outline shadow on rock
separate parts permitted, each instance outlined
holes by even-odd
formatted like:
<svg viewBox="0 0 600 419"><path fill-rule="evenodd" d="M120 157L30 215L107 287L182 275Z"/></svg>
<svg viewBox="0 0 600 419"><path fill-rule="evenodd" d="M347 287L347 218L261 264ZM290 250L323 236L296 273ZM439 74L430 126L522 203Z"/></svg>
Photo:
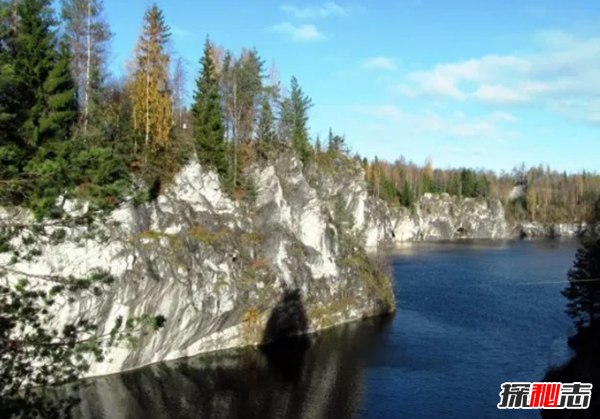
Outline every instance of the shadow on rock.
<svg viewBox="0 0 600 419"><path fill-rule="evenodd" d="M302 372L306 353L310 346L310 339L307 335L309 323L302 299L302 295L299 289L284 290L282 298L269 317L263 336L261 350L267 360L270 369L286 381L295 381L299 379Z"/></svg>

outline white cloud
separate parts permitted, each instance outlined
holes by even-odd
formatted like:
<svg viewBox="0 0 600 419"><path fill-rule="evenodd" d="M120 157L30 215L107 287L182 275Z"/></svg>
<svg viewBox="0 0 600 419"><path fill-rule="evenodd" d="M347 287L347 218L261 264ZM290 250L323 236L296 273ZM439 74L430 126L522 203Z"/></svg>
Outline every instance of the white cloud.
<svg viewBox="0 0 600 419"><path fill-rule="evenodd" d="M547 47L553 47L560 48L567 47L577 40L573 35L561 31L543 30L545 31L540 31L534 35L534 40L540 44Z"/></svg>
<svg viewBox="0 0 600 419"><path fill-rule="evenodd" d="M496 104L514 104L523 103L528 101L527 97L512 89L502 85L481 85L474 94L475 98L482 102Z"/></svg>
<svg viewBox="0 0 600 419"><path fill-rule="evenodd" d="M416 72L409 74L409 79L420 81L424 83L435 78L442 79L448 82L456 83L460 81L474 81L481 82L492 81L499 75L506 72L513 73L524 73L530 70L531 65L528 61L518 57L512 56L486 55L480 59L473 59L457 63L439 64L430 70Z"/></svg>
<svg viewBox="0 0 600 419"><path fill-rule="evenodd" d="M367 69L373 69L390 70L392 71L398 68L393 59L388 57L379 56L367 60L363 62L363 67Z"/></svg>
<svg viewBox="0 0 600 419"><path fill-rule="evenodd" d="M421 94L437 96L443 96L461 100L465 99L466 95L456 86L456 82L451 78L447 77L444 75L436 72L432 74L420 73L415 73L409 76L411 79L419 83L421 85L416 89L411 89L411 95L419 95Z"/></svg>
<svg viewBox="0 0 600 419"><path fill-rule="evenodd" d="M182 28L176 26L172 26L171 31L174 36L179 37L187 37L191 35L191 32Z"/></svg>
<svg viewBox="0 0 600 419"><path fill-rule="evenodd" d="M342 16L347 15L348 11L347 9L333 2L327 2L317 6L300 7L292 5L286 4L280 6L281 10L290 14L299 19L312 19L325 18L331 16Z"/></svg>
<svg viewBox="0 0 600 419"><path fill-rule="evenodd" d="M600 36L583 38L562 31L546 31L537 33L532 40L531 52L517 55L488 55L463 61L438 64L428 69L405 74L398 88L403 93L408 96L433 96L461 101L472 100L491 105L513 106L526 103L530 105L556 110L555 102L600 100ZM580 112L579 119L595 120L597 114L592 110L584 110L584 105L579 104ZM470 83L470 91L464 90L464 83ZM574 116L572 107L568 115Z"/></svg>
<svg viewBox="0 0 600 419"><path fill-rule="evenodd" d="M481 121L469 123L454 125L451 132L460 137L465 138L478 138L485 137L494 136L498 134L499 130L497 126L492 123Z"/></svg>
<svg viewBox="0 0 600 419"><path fill-rule="evenodd" d="M490 115L488 119L493 122L501 123L504 122L513 122L517 121L517 118L513 115L509 113L501 111L497 111Z"/></svg>
<svg viewBox="0 0 600 419"><path fill-rule="evenodd" d="M587 116L588 121L595 124L600 124L600 113L592 113Z"/></svg>
<svg viewBox="0 0 600 419"><path fill-rule="evenodd" d="M295 25L286 21L268 28L270 31L286 35L296 42L313 42L321 40L326 37L319 31L315 25L308 24Z"/></svg>
<svg viewBox="0 0 600 419"><path fill-rule="evenodd" d="M501 128L500 124L516 121L516 117L506 112L495 112L486 116L472 117L460 112L455 112L450 116L443 116L430 111L422 112L409 112L392 105L384 105L372 106L356 105L351 109L359 114L366 115L379 119L379 124L385 123L389 130L409 133L415 135L421 135L427 133L438 133L449 134L457 138L468 139L498 140L510 138L514 138L518 131L505 131Z"/></svg>
<svg viewBox="0 0 600 419"><path fill-rule="evenodd" d="M565 100L554 102L549 106L551 110L566 117L584 122L596 124L600 124L600 99L593 100Z"/></svg>

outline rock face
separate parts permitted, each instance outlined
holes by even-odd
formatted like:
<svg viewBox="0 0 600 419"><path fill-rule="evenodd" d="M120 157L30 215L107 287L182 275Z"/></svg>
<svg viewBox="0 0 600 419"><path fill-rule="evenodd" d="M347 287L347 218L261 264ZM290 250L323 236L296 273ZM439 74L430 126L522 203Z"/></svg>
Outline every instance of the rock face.
<svg viewBox="0 0 600 419"><path fill-rule="evenodd" d="M499 200L491 200L453 197L446 194L437 195L425 194L411 210L404 208L389 208L382 202L372 202L374 198L369 198L370 202L357 206L359 214L362 210L361 207L366 207L366 215L362 226L365 230L366 243L367 247L374 247L383 242L394 243L417 241L468 239L504 239L550 237L576 237L585 233L587 226L583 224L563 224L545 225L538 223L517 223L511 224L506 221L504 208Z"/></svg>
<svg viewBox="0 0 600 419"><path fill-rule="evenodd" d="M579 224L561 224L545 225L538 223L522 223L514 226L513 231L514 235L525 238L548 237L577 237L582 235L586 232L587 226L585 223Z"/></svg>
<svg viewBox="0 0 600 419"><path fill-rule="evenodd" d="M255 184L255 192L235 202L222 192L217 175L201 167L198 162L189 162L155 201L135 207L128 202L89 227L47 227L47 234L61 229L60 239L43 244L32 242L23 236L14 238L11 244L23 254L35 249L35 257L12 264L11 269L36 275L83 276L97 270L109 271L117 280L100 298L81 294L73 304L63 304L57 312L55 327L86 317L98 322L105 332L109 331L118 317L138 316L144 313L166 316L166 325L159 332L142 338L135 347L115 347L104 362L94 364L89 375L102 375L215 350L263 343L393 311L395 306L391 282L366 255L363 248L385 243L419 240L448 240L460 238L509 238L521 236L578 234L579 226L508 226L501 203L426 194L412 210L388 207L384 202L369 196L361 165L335 159L328 169L304 169L293 155L285 153L273 163L252 166L248 174ZM27 222L32 218L25 210L0 208L0 220ZM75 215L85 212L85 206L67 200L63 205L66 212ZM12 254L0 252L0 265L7 265Z"/></svg>
<svg viewBox="0 0 600 419"><path fill-rule="evenodd" d="M249 171L257 190L254 195L235 202L222 193L217 175L204 169L196 162L189 163L155 201L136 207L128 202L97 223L93 234L83 228L63 228L65 237L53 244L28 244L24 237L16 237L11 244L23 254L30 247L37 247L38 257L11 265L12 270L38 275L83 276L97 270L108 270L117 280L100 298L83 294L72 304L62 304L55 319L57 327L85 316L99 323L105 332L109 331L118 317L138 316L144 313L166 316L166 326L156 333L143 337L135 346L114 348L104 362L94 364L89 375L102 375L215 350L257 344L393 311L395 304L390 280L367 258L357 229L353 229L338 187L333 175L315 173L305 176L300 162L293 156L284 156L274 165L257 165ZM28 221L31 216L23 210L2 210L1 219ZM357 202L365 189L360 185L356 190L343 190L347 202ZM83 210L68 200L63 207L72 215ZM11 255L3 252L0 256L0 264L7 264Z"/></svg>

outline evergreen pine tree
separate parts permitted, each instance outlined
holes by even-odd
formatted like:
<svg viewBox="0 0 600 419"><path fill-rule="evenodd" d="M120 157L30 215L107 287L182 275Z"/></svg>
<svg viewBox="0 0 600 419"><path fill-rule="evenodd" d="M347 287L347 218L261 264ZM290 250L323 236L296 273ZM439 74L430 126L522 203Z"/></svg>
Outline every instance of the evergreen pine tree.
<svg viewBox="0 0 600 419"><path fill-rule="evenodd" d="M60 54L56 63L50 72L43 86L43 90L46 101L46 105L44 111L40 117L40 134L41 144L52 141L57 142L64 143L69 140L72 126L76 123L78 114L77 109L77 97L75 84L69 69L71 57L67 45L62 42Z"/></svg>
<svg viewBox="0 0 600 419"><path fill-rule="evenodd" d="M228 147L224 137L223 119L219 91L219 80L216 73L211 51L210 39L206 38L203 56L200 61L201 69L197 80L192 111L194 122L194 133L198 158L201 164L216 169L222 178L226 179L229 173L229 166L227 156Z"/></svg>
<svg viewBox="0 0 600 419"><path fill-rule="evenodd" d="M317 137L315 141L315 153L318 155L320 155L322 151L322 146L321 141L319 136L317 134Z"/></svg>
<svg viewBox="0 0 600 419"><path fill-rule="evenodd" d="M585 240L577 253L573 268L568 273L569 284L562 294L568 299L566 312L573 320L575 326L579 332L588 327L596 320L600 318L600 239L596 237L592 239Z"/></svg>
<svg viewBox="0 0 600 419"><path fill-rule="evenodd" d="M13 41L15 33L12 29L11 8L9 3L5 0L0 0L0 66L7 63L10 59L11 52L14 51L14 46Z"/></svg>
<svg viewBox="0 0 600 419"><path fill-rule="evenodd" d="M332 156L336 156L342 153L346 153L345 146L345 142L344 138L338 135L333 133L332 129L330 127L328 137L328 153L332 155Z"/></svg>
<svg viewBox="0 0 600 419"><path fill-rule="evenodd" d="M309 141L308 124L308 112L312 105L311 99L307 96L305 94L299 86L296 78L292 76L291 85L291 92L290 99L292 108L293 120L292 142L294 147L298 153L303 163L306 163L310 157L311 153L311 149Z"/></svg>
<svg viewBox="0 0 600 419"><path fill-rule="evenodd" d="M333 140L333 132L331 128L329 128L328 135L328 141L327 145L328 145L327 149L328 151L332 151L334 147Z"/></svg>
<svg viewBox="0 0 600 419"><path fill-rule="evenodd" d="M405 180L403 190L400 196L401 205L405 206L406 207L411 207L414 202L414 198L413 193L407 180Z"/></svg>
<svg viewBox="0 0 600 419"><path fill-rule="evenodd" d="M460 174L461 184L461 192L463 197L475 197L475 186L476 180L475 175L473 171L469 169L462 169Z"/></svg>
<svg viewBox="0 0 600 419"><path fill-rule="evenodd" d="M294 113L293 104L291 98L282 93L280 96L279 107L278 130L278 136L279 140L286 143L291 142L293 138L294 128Z"/></svg>
<svg viewBox="0 0 600 419"><path fill-rule="evenodd" d="M11 30L12 38L9 46L14 45L14 49L3 51L2 75L0 79L0 89L8 93L0 102L0 124L11 133L0 151L0 157L13 178L24 172L35 175L29 180L27 197L28 203L38 215L52 206L57 195L67 186L67 170L70 130L77 117L76 97L73 82L69 71L70 57L64 46L61 52L56 49L55 23L50 0L22 0L17 4L18 25Z"/></svg>
<svg viewBox="0 0 600 419"><path fill-rule="evenodd" d="M274 118L270 103L269 97L266 95L263 96L260 118L257 131L257 139L260 143L267 144L272 144L275 139L275 135Z"/></svg>
<svg viewBox="0 0 600 419"><path fill-rule="evenodd" d="M0 5L0 180L4 180L0 193L0 205L14 203L13 200L18 198L19 194L14 195L13 187L8 187L8 181L15 178L18 174L23 163L25 147L18 135L26 117L23 98L24 86L15 68L15 34L12 28L11 9L8 2L2 1Z"/></svg>
<svg viewBox="0 0 600 419"><path fill-rule="evenodd" d="M18 70L19 76L23 83L23 106L27 113L27 118L22 127L22 134L25 141L32 147L36 147L40 139L40 120L45 111L47 97L43 87L56 62L55 35L53 27L56 23L53 16L50 0L22 0L18 6L19 26L16 38L16 52L14 68Z"/></svg>
<svg viewBox="0 0 600 419"><path fill-rule="evenodd" d="M57 61L42 86L42 92L44 99L44 106L39 116L38 125L37 145L35 153L25 168L25 171L36 175L34 183L35 187L29 198L32 209L39 215L46 214L54 208L56 197L68 186L72 171L69 166L72 156L71 128L76 124L78 116L78 108L76 96L76 87L69 68L70 62L70 56L67 46L63 42Z"/></svg>
<svg viewBox="0 0 600 419"><path fill-rule="evenodd" d="M259 56L256 50L253 49L249 51L245 51L237 62L234 69L236 97L235 98L235 113L238 120L236 124L237 130L236 139L240 141L250 141L255 130L258 116L263 104L261 98L264 90L262 86L264 61Z"/></svg>

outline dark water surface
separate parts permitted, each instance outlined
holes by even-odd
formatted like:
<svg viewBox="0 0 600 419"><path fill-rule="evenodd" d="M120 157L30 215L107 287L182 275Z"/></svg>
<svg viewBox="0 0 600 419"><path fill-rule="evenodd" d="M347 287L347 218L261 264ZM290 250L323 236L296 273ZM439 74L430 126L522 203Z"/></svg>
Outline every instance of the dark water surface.
<svg viewBox="0 0 600 419"><path fill-rule="evenodd" d="M563 312L564 300L560 294L576 250L576 242L535 242L477 242L414 244L396 251L392 258L398 310L394 316L337 328L314 337L309 346L294 342L253 350L228 351L178 362L157 365L133 372L95 380L84 391L84 400L77 415L83 418L262 418L366 418L370 419L409 418L539 418L539 410L500 411L497 407L501 383L508 381L541 381L547 368L567 359L566 338L570 330L570 321Z"/></svg>

